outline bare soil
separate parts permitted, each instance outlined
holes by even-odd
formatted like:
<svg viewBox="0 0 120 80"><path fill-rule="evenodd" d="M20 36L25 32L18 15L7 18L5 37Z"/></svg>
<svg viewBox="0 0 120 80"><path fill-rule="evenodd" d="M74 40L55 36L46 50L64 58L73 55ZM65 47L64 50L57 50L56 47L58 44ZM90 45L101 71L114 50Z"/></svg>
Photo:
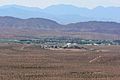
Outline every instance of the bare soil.
<svg viewBox="0 0 120 80"><path fill-rule="evenodd" d="M41 49L37 46L31 46L20 44L0 44L0 80L120 80L120 46L83 46L89 49L83 50L68 50L60 49L56 50L52 49Z"/></svg>

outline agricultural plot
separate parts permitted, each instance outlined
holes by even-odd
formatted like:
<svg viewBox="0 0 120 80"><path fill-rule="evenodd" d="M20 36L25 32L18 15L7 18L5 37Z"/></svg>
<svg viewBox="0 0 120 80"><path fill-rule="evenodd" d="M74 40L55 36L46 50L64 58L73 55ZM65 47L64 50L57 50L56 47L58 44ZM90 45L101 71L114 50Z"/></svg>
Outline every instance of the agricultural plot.
<svg viewBox="0 0 120 80"><path fill-rule="evenodd" d="M57 50L51 49L42 49L38 46L19 44L11 44L1 43L0 46L0 80L120 80L120 46L83 46L87 48L85 49L55 49Z"/></svg>

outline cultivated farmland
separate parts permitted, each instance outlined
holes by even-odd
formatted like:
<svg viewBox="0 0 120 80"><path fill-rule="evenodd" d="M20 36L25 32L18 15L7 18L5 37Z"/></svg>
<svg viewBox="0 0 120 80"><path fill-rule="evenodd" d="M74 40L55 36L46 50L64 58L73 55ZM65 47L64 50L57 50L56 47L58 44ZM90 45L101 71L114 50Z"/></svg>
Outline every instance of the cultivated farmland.
<svg viewBox="0 0 120 80"><path fill-rule="evenodd" d="M84 46L86 49L42 49L38 46L28 45L30 46L23 44L17 44L13 43L9 44L5 43L0 43L0 80L120 80L120 46Z"/></svg>

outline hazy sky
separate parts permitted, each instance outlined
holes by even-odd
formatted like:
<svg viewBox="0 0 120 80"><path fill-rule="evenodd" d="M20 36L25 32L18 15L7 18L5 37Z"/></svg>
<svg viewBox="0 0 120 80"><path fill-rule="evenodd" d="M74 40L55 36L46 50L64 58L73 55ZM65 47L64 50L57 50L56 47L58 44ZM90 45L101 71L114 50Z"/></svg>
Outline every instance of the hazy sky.
<svg viewBox="0 0 120 80"><path fill-rule="evenodd" d="M14 4L28 6L33 7L37 7L44 8L51 5L62 4L68 4L77 6L84 7L93 8L97 6L115 6L120 7L120 0L0 0L0 5Z"/></svg>

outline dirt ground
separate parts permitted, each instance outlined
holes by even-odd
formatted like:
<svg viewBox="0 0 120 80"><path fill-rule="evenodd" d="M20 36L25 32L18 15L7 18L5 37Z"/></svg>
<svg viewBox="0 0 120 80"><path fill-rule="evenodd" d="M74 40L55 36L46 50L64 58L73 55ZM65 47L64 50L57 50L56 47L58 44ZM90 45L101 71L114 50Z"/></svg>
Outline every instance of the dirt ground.
<svg viewBox="0 0 120 80"><path fill-rule="evenodd" d="M39 46L31 46L20 44L0 44L0 80L120 80L120 46L83 46L87 48L84 50L73 50L65 49L67 50L59 49L55 50L53 49L40 49Z"/></svg>

